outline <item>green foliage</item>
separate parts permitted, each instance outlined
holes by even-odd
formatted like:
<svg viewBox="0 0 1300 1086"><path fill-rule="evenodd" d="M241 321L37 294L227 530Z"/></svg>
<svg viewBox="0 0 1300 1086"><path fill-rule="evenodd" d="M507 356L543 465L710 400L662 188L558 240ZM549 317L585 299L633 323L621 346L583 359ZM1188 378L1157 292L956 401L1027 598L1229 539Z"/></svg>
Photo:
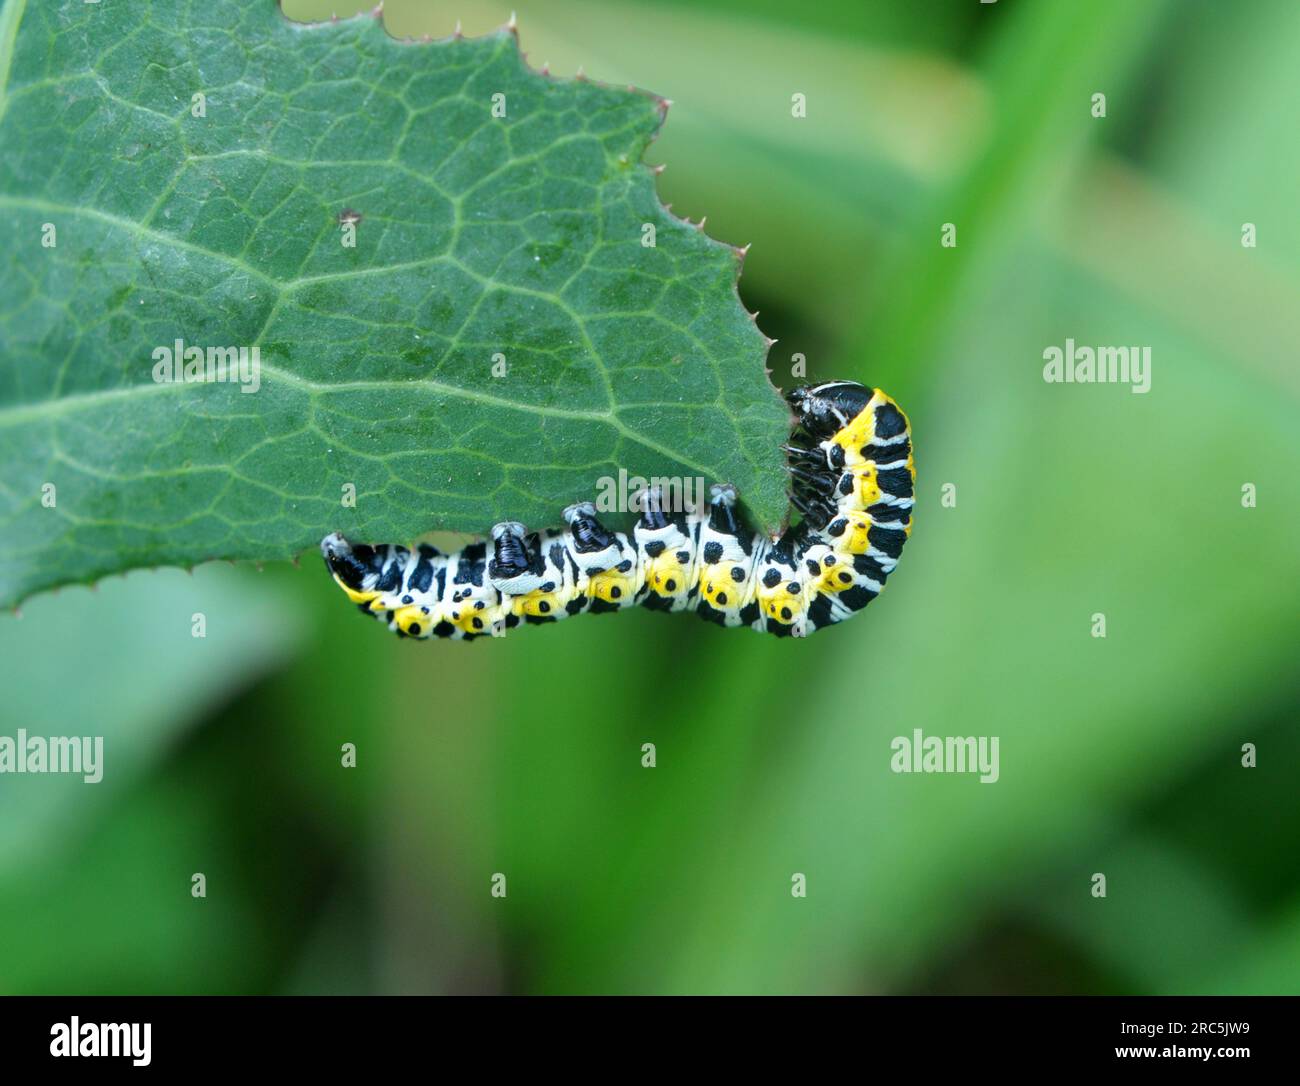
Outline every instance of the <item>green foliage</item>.
<svg viewBox="0 0 1300 1086"><path fill-rule="evenodd" d="M211 984L227 970L222 915L248 916L233 898L227 848L221 841L232 818L229 804L198 815L198 805L211 776L188 789L189 815L174 812L175 777L142 807L137 802L156 772L191 735L195 723L292 659L304 640L289 596L274 584L247 580L231 568L211 564L191 576L177 570L141 571L105 581L94 593L81 588L32 600L20 618L8 617L0 626L0 655L8 675L22 678L9 689L0 718L0 736L98 736L102 741L98 781L87 784L80 775L5 775L0 781L0 924L19 927L36 912L64 933L64 950L86 962L129 957L132 984L168 988L170 962L182 958L213 972ZM54 991L62 978L51 970L41 940L11 940L0 969L0 990ZM189 910L188 879L198 870L224 885L217 921ZM103 893L129 895L136 903L130 911L86 923L83 878ZM43 896L55 885L61 904L51 906ZM115 816L128 796L134 800L123 820Z"/></svg>
<svg viewBox="0 0 1300 1086"><path fill-rule="evenodd" d="M693 475L736 483L758 522L772 529L786 514L779 451L789 417L763 371L766 342L735 294L740 253L665 211L641 155L661 124L665 103L649 94L539 75L523 64L512 32L423 44L396 41L373 16L307 28L286 21L272 1L117 0L99 6L8 3L0 11L0 200L11 242L0 257L0 529L13 543L0 558L0 601L138 566L289 557L336 528L366 539L403 539L433 529L480 531L506 516L544 527L606 475ZM183 345L257 348L261 383L156 383L155 350ZM344 244L346 213L358 213L354 247ZM44 484L54 484L55 506L41 503ZM54 225L54 247L41 245L45 223Z"/></svg>

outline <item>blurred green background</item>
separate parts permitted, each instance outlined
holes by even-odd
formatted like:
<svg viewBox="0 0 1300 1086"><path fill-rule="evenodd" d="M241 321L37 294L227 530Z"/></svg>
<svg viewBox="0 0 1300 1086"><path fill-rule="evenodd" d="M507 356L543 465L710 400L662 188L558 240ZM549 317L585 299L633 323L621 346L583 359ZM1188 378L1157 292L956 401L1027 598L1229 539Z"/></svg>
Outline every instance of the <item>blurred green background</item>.
<svg viewBox="0 0 1300 1086"><path fill-rule="evenodd" d="M147 572L35 599L0 621L0 734L104 734L105 782L0 776L0 990L7 992L1300 992L1297 476L1300 384L1300 8L1289 0L1166 3L1132 0L789 4L788 0L515 0L522 46L535 66L649 88L675 101L653 155L664 200L729 243L752 243L740 291L771 336L773 380L790 388L791 355L805 354L811 377L852 377L886 387L912 416L919 474L916 532L888 593L854 624L796 643L643 612L562 624L487 644L403 643L355 617L311 554L301 566ZM890 740L917 727L932 735L999 735L1002 779L892 774ZM1153 390L1043 383L1042 350L1065 342L1151 346ZM481 33L505 21L512 5L388 1L386 21L396 35ZM354 0L284 0L292 17L352 14ZM942 223L958 225L957 249L939 246ZM207 875L208 897L190 897L191 873ZM207 615L208 637L190 637L192 613ZM791 118L792 93L807 95L807 118ZM494 872L507 874L508 897L489 895ZM1092 613L1105 612L1108 637L1091 637ZM808 897L791 897L792 873L807 875ZM644 742L657 744L657 768L641 768ZM1258 768L1241 767L1245 742L1258 745ZM1258 248L1241 246L1244 222L1257 224ZM345 742L358 745L356 769L339 764ZM1242 508L1242 484L1258 487L1258 508ZM1107 117L1091 116L1092 93L1107 94ZM1093 873L1107 874L1108 897L1091 896Z"/></svg>

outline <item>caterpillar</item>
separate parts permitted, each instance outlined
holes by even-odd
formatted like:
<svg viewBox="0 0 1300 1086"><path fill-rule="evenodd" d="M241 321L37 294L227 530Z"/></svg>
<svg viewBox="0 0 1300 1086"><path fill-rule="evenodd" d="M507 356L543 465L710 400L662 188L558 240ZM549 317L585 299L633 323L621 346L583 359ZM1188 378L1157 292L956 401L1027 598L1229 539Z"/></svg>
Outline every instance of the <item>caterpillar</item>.
<svg viewBox="0 0 1300 1086"><path fill-rule="evenodd" d="M520 624L545 624L586 612L611 612L635 605L671 612L693 609L702 617L723 626L746 626L780 636L800 637L851 618L881 592L910 534L915 475L908 418L885 392L847 380L794 389L787 397L797 422L786 452L793 503L801 519L774 541L747 528L730 484L713 485L707 508L695 513L666 510L662 492L653 486L640 492L632 536L602 526L592 502L579 502L564 509L565 528L532 533L514 520L495 524L488 539L447 555L426 544L415 546L353 544L336 532L321 543L323 558L336 583L363 614L376 617L401 637L470 639L502 635Z"/></svg>

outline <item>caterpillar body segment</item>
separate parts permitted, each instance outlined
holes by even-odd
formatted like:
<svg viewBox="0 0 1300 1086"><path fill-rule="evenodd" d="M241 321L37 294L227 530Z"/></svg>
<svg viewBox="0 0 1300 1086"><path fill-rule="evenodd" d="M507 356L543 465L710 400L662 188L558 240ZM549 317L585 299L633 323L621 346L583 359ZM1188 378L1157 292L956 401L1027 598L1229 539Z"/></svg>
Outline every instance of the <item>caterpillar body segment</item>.
<svg viewBox="0 0 1300 1086"><path fill-rule="evenodd" d="M335 581L362 613L378 618L401 637L468 639L502 635L519 626L547 624L587 612L610 612L636 605L659 611L693 610L713 623L799 637L853 617L882 591L910 535L915 473L908 420L897 404L880 390L841 380L794 391L788 396L799 425L786 449L794 504L802 519L774 541L745 525L734 488L725 484L712 487L706 509L681 511L666 508L662 494L652 487L638 496L638 519L630 535L605 528L591 502L576 503L563 510L564 528L534 533L512 520L494 525L488 539L447 555L432 547L353 544L336 532L322 540L322 554Z"/></svg>
<svg viewBox="0 0 1300 1086"><path fill-rule="evenodd" d="M661 507L662 494L649 489L640 496L640 517L633 531L634 542L641 559L642 585L636 601L647 608L666 611L682 611L691 605L697 581L698 521L689 521L684 513L665 513Z"/></svg>

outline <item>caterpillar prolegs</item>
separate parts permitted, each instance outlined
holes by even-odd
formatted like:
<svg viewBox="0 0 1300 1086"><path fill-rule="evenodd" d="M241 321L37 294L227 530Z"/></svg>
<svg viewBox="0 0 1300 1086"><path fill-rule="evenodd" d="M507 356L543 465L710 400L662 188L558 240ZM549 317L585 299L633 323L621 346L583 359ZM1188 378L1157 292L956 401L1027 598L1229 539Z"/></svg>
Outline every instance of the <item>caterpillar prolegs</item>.
<svg viewBox="0 0 1300 1086"><path fill-rule="evenodd" d="M323 557L336 582L363 613L377 617L401 637L464 639L502 635L519 624L543 624L585 612L611 612L635 605L663 611L692 610L721 626L745 626L783 636L800 636L850 618L877 596L895 567L910 532L915 477L908 420L896 403L881 391L842 380L792 391L788 397L798 423L786 451L799 522L774 541L747 529L731 485L713 486L707 509L696 513L668 511L658 489L643 490L632 536L603 527L589 501L564 509L565 528L532 533L516 521L494 525L489 539L446 555L429 546L351 544L337 532L321 541Z"/></svg>

